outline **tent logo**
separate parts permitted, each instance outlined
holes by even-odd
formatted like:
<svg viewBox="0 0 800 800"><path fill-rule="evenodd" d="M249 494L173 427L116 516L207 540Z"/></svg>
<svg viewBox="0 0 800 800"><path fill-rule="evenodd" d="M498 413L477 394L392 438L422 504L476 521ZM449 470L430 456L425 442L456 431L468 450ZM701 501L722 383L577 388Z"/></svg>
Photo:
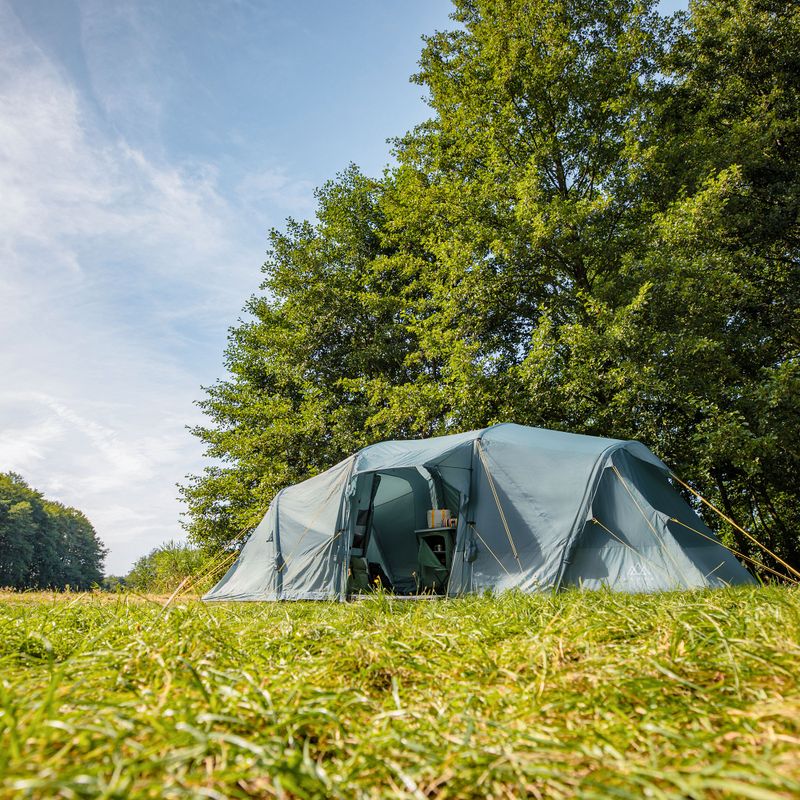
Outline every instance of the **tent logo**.
<svg viewBox="0 0 800 800"><path fill-rule="evenodd" d="M630 578L641 578L646 579L651 577L650 571L642 564L638 564L636 565L632 565L629 569L627 575Z"/></svg>

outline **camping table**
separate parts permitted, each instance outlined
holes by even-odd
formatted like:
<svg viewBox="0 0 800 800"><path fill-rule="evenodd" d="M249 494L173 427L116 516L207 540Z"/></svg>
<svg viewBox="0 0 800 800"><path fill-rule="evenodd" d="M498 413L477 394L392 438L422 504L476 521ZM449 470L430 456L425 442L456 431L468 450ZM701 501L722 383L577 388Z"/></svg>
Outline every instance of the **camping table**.
<svg viewBox="0 0 800 800"><path fill-rule="evenodd" d="M452 562L453 542L454 527L444 526L443 527L425 528L415 530L418 542L425 541L441 563L443 567L449 570ZM437 539L441 539L444 543L444 551L434 549L434 543Z"/></svg>

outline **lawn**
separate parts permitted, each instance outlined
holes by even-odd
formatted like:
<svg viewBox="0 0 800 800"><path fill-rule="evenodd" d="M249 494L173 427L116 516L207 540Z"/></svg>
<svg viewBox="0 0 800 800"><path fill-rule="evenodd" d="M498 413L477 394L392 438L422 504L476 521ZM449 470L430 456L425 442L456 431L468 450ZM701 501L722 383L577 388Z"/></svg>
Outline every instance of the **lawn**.
<svg viewBox="0 0 800 800"><path fill-rule="evenodd" d="M557 595L477 597L448 601L403 602L380 596L345 605L319 603L214 605L184 600L164 610L161 603L129 595L0 595L0 797L302 797L514 798L518 797L663 798L740 797L762 800L800 796L800 591L780 588L743 588L717 591L638 596L573 591Z"/></svg>

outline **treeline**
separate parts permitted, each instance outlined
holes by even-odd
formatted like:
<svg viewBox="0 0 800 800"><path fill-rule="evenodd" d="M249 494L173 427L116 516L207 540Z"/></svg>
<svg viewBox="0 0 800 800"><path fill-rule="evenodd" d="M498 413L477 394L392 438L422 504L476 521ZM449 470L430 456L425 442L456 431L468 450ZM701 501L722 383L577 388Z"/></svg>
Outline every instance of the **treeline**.
<svg viewBox="0 0 800 800"><path fill-rule="evenodd" d="M231 331L225 362L229 377L208 388L202 406L208 422L194 430L215 462L184 488L193 540L219 547L259 521L276 489L328 467L360 447L383 438L431 436L505 421L613 437L639 439L784 558L800 568L800 158L800 5L782 0L694 0L688 13L664 19L654 3L635 0L455 0L453 29L426 37L415 81L427 91L432 118L394 142L395 165L378 178L365 177L354 165L319 190L316 221L289 220L284 230L272 230L262 293L249 300L246 319ZM733 531L736 547L752 555L751 543Z"/></svg>
<svg viewBox="0 0 800 800"><path fill-rule="evenodd" d="M45 498L41 493L33 489L17 474L0 474L0 587L18 589L70 589L85 590L101 584L103 577L103 565L106 551L89 521L81 512Z"/></svg>

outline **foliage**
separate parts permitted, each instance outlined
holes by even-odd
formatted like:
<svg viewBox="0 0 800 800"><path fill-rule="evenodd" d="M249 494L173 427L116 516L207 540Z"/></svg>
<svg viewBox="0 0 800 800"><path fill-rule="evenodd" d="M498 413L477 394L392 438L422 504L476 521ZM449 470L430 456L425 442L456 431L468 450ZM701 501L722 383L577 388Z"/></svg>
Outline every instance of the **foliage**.
<svg viewBox="0 0 800 800"><path fill-rule="evenodd" d="M105 591L112 592L119 592L124 590L126 586L126 576L106 575L103 579L99 586Z"/></svg>
<svg viewBox="0 0 800 800"><path fill-rule="evenodd" d="M103 579L102 569L106 551L88 519L79 511L45 499L41 493L29 487L20 476L10 473L0 475L0 586L17 589L70 588L82 590L89 589Z"/></svg>
<svg viewBox="0 0 800 800"><path fill-rule="evenodd" d="M800 595L793 589L742 588L721 591L637 596L584 592L531 596L474 597L445 602L402 602L382 596L351 604L184 604L167 609L126 595L9 596L0 600L0 794L9 798L191 797L404 798L568 797L737 798L775 800L800 794Z"/></svg>
<svg viewBox="0 0 800 800"><path fill-rule="evenodd" d="M672 463L710 488L727 513L744 521L794 565L800 564L800 449L800 316L800 165L795 155L800 147L800 7L775 0L730 0L722 3L697 3L666 63L675 87L659 111L660 140L652 151L650 169L660 176L670 201L653 220L656 238L648 264L656 293L670 300L653 306L647 327L669 331L668 319L676 319L670 337L660 334L660 344L683 352L663 369L681 397L671 418L685 438L682 454L676 446Z"/></svg>
<svg viewBox="0 0 800 800"><path fill-rule="evenodd" d="M278 488L328 467L358 447L376 440L454 432L506 421L642 441L785 559L800 567L800 450L800 318L800 173L800 7L775 0L697 0L688 13L662 19L649 1L623 0L455 0L454 29L427 37L416 80L429 91L432 119L396 141L396 165L373 181L352 167L320 190L317 222L289 222L284 232L273 231L262 296L251 299L248 318L232 331L226 361L230 377L210 388L202 404L209 423L195 430L217 462L185 487L194 541L220 547L257 522ZM738 549L753 555L751 543L737 539Z"/></svg>
<svg viewBox="0 0 800 800"><path fill-rule="evenodd" d="M123 581L124 586L138 591L157 594L173 592L185 578L196 575L205 565L205 556L201 550L186 544L170 541L155 548L148 554L138 559Z"/></svg>

